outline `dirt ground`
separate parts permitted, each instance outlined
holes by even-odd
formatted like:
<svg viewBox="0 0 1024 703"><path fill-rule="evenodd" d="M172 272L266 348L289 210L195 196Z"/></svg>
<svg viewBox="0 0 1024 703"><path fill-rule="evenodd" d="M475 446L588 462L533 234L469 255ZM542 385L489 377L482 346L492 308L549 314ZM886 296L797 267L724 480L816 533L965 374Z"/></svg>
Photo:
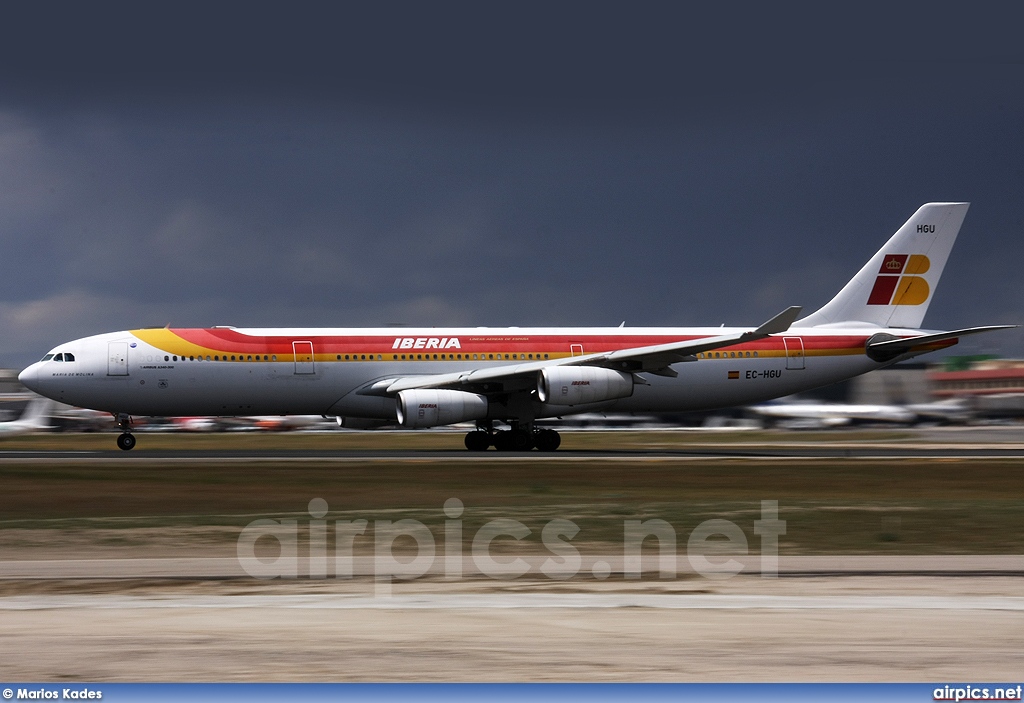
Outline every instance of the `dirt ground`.
<svg viewBox="0 0 1024 703"><path fill-rule="evenodd" d="M1024 636L1024 590L1020 577L842 577L771 580L743 577L715 584L699 578L668 582L519 582L505 585L486 580L449 584L427 580L396 585L391 601L373 597L372 582L132 582L23 584L0 595L0 678L11 680L76 681L860 681L1000 680L1019 675Z"/></svg>

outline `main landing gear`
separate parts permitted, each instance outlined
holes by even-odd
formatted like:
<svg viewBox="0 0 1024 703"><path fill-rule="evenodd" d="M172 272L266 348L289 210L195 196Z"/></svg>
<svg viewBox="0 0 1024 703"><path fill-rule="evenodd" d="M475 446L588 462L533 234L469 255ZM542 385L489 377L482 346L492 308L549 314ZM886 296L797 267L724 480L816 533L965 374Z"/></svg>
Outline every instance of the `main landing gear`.
<svg viewBox="0 0 1024 703"><path fill-rule="evenodd" d="M124 451L130 451L136 446L136 439L130 431L132 422L130 415L121 414L117 414L116 417L119 429L123 432L117 437L117 444L118 448Z"/></svg>
<svg viewBox="0 0 1024 703"><path fill-rule="evenodd" d="M499 452L516 451L528 451L535 448L540 451L546 452L555 451L560 445L561 439L559 433L550 429L542 429L534 430L514 427L507 431L499 431L480 429L468 433L465 438L465 447L471 451L485 451L492 445Z"/></svg>

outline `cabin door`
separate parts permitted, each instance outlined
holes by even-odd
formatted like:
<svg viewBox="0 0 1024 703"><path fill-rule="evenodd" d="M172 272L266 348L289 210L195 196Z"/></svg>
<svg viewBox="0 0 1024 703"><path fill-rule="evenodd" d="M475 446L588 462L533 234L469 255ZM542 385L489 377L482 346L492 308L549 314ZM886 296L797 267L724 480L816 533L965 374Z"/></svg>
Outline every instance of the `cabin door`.
<svg viewBox="0 0 1024 703"><path fill-rule="evenodd" d="M108 342L108 376L128 376L128 365L127 360L128 346L128 342Z"/></svg>
<svg viewBox="0 0 1024 703"><path fill-rule="evenodd" d="M785 337L783 339L786 349L786 369L799 370L806 368L804 359L805 353L802 337Z"/></svg>

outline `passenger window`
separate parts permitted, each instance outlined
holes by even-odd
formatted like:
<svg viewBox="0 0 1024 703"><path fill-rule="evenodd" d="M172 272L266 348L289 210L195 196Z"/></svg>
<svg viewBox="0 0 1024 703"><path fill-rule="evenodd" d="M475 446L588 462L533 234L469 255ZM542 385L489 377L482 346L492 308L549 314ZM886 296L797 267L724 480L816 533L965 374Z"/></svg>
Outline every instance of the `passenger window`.
<svg viewBox="0 0 1024 703"><path fill-rule="evenodd" d="M273 355L272 357L272 361L277 361L277 359L276 355Z"/></svg>
<svg viewBox="0 0 1024 703"><path fill-rule="evenodd" d="M170 357L166 355L165 355L164 359L166 363L167 362L170 361Z"/></svg>

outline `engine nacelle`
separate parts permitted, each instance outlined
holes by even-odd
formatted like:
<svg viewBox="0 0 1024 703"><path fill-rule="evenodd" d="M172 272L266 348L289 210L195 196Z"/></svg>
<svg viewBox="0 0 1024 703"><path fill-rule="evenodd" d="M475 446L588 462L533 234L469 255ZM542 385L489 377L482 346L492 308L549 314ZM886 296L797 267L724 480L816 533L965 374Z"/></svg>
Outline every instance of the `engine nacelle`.
<svg viewBox="0 0 1024 703"><path fill-rule="evenodd" d="M486 397L468 392L451 390L415 389L398 392L397 400L397 415L399 423L406 428L421 428L438 426L485 418L487 414L488 403Z"/></svg>
<svg viewBox="0 0 1024 703"><path fill-rule="evenodd" d="M607 401L631 396L633 392L633 378L631 374L603 368L582 366L562 366L542 369L537 386L538 396L541 401L548 404L567 406Z"/></svg>

